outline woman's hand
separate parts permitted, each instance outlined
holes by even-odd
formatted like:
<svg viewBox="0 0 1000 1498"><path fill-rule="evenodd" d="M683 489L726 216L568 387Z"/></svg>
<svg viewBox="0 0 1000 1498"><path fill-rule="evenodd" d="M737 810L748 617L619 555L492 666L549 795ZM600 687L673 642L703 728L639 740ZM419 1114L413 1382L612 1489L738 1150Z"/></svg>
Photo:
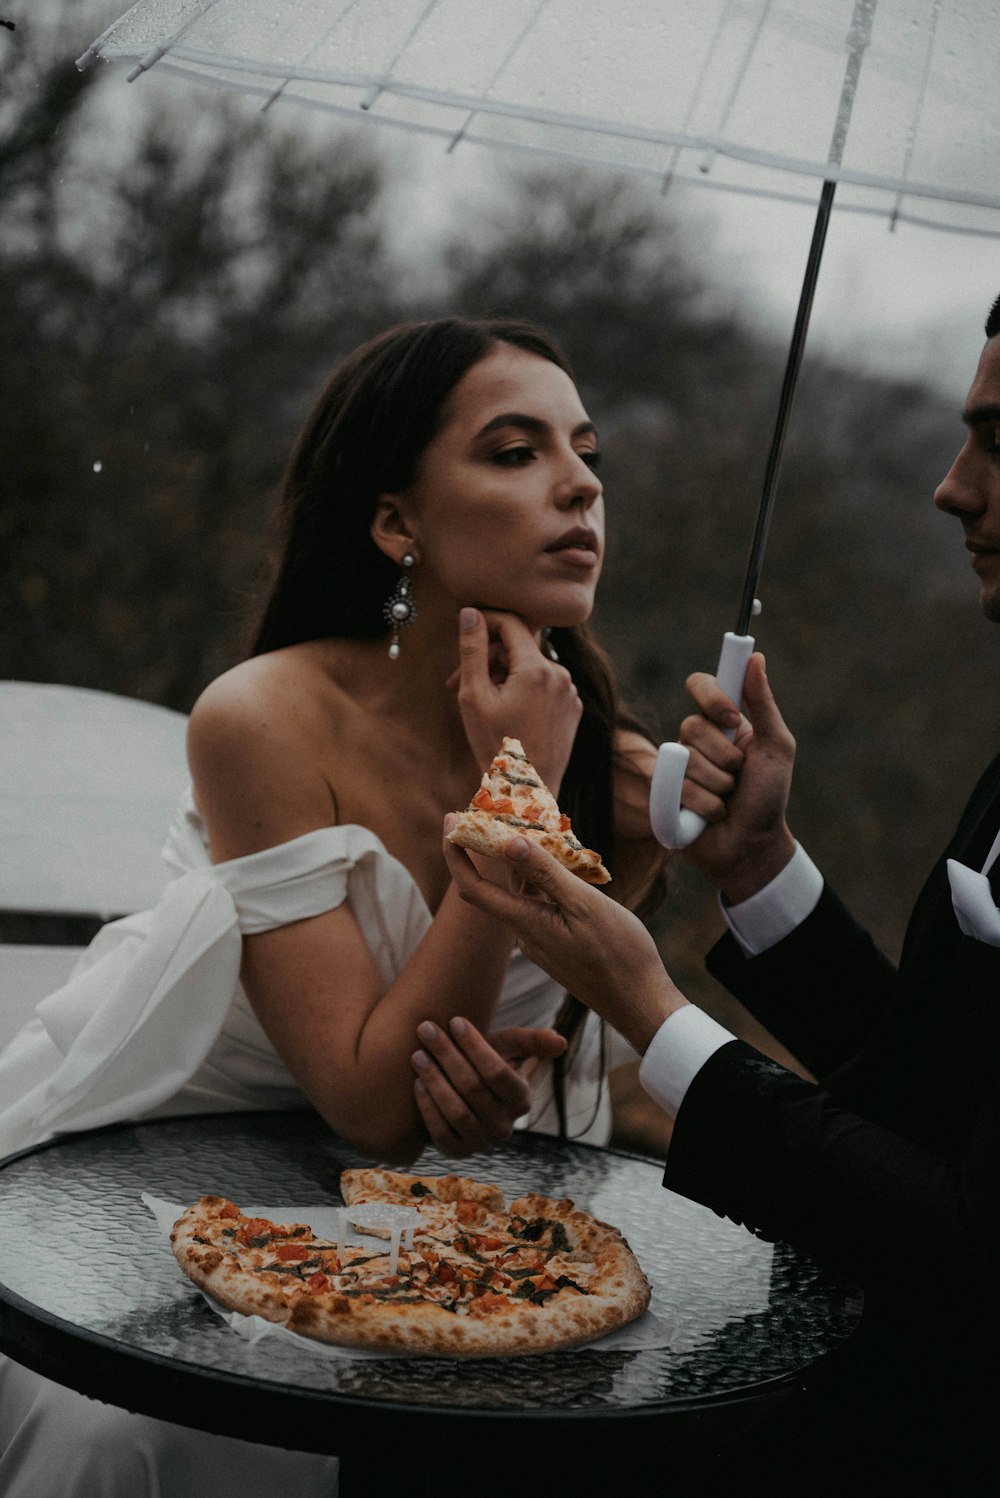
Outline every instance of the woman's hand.
<svg viewBox="0 0 1000 1498"><path fill-rule="evenodd" d="M688 678L687 687L699 711L682 722L678 739L690 750L682 802L707 820L708 826L686 852L692 861L717 884L731 904L746 899L772 880L793 855L795 844L785 819L795 754L795 742L781 716L767 681L763 656L754 653L747 667L744 690L747 717L742 717L711 676L699 673ZM726 739L726 731L736 728L735 742Z"/></svg>
<svg viewBox="0 0 1000 1498"><path fill-rule="evenodd" d="M513 614L465 608L461 612L459 643L460 665L450 684L455 687L469 744L483 769L490 764L504 736L517 737L553 795L557 796L582 714L582 704L568 670L545 656L525 622Z"/></svg>
<svg viewBox="0 0 1000 1498"><path fill-rule="evenodd" d="M687 1002L666 974L652 937L635 915L568 871L533 841L515 835L504 844L503 855L520 889L506 888L482 878L464 852L445 839L444 854L460 896L511 927L524 954L618 1030L641 1055L666 1017Z"/></svg>
<svg viewBox="0 0 1000 1498"><path fill-rule="evenodd" d="M566 1049L566 1040L551 1029L517 1028L492 1033L488 1041L470 1021L456 1017L449 1023L450 1034L431 1022L424 1022L416 1030L423 1048L415 1052L411 1060L417 1076L414 1086L417 1104L433 1144L446 1156L464 1156L510 1138L516 1120L527 1112L530 1099L528 1080L539 1060L551 1060Z"/></svg>

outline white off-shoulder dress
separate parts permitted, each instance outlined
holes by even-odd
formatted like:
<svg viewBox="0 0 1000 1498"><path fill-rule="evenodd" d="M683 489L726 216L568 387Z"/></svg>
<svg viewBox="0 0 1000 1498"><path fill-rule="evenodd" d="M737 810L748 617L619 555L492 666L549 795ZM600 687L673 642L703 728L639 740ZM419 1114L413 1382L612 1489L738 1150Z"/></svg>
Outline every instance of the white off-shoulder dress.
<svg viewBox="0 0 1000 1498"><path fill-rule="evenodd" d="M430 925L432 916L412 876L371 831L355 824L321 829L256 854L212 865L204 825L189 791L178 809L163 853L174 874L156 907L102 927L66 984L37 1004L35 1014L0 1055L0 1156L60 1134L127 1120L216 1111L300 1107L307 1101L264 1034L239 983L241 937L314 916L348 902L386 986L398 975ZM0 1358L0 1491L8 1498L188 1498L269 1495L276 1480L293 1483L297 1498L325 1498L336 1491L336 1460L203 1435L99 1405ZM565 1090L569 1136L595 1143L607 1142L611 1123L599 1022L589 1016ZM515 950L497 1008L494 1027L551 1025L562 1001L562 991L541 971ZM532 1107L520 1125L552 1133L558 1128L548 1067L534 1073ZM67 1462L67 1432L72 1432L73 1460Z"/></svg>
<svg viewBox="0 0 1000 1498"><path fill-rule="evenodd" d="M412 876L371 831L355 824L324 828L246 857L211 865L203 821L188 791L171 826L163 856L175 874L156 907L108 924L98 933L66 984L37 1004L34 1016L0 1055L0 1156L61 1133L127 1120L198 1112L299 1107L307 1101L257 1021L238 980L242 935L263 932L349 904L386 987L396 978L430 926L432 916ZM574 1138L604 1144L610 1132L610 1111L603 1080L599 1021L590 1016L573 1063L566 1097L568 1133ZM551 979L515 949L496 1012L495 1027L551 1025L563 996ZM547 1067L537 1069L530 1113L521 1123L546 1133L558 1129Z"/></svg>

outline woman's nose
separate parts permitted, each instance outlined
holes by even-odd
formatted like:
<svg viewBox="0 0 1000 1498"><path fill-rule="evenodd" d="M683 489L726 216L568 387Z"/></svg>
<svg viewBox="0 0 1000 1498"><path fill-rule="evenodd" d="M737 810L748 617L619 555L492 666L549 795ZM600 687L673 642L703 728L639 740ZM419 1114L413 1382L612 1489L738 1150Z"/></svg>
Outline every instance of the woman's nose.
<svg viewBox="0 0 1000 1498"><path fill-rule="evenodd" d="M565 506L582 505L583 509L588 509L601 497L603 490L601 481L594 470L575 453L560 488L559 501Z"/></svg>

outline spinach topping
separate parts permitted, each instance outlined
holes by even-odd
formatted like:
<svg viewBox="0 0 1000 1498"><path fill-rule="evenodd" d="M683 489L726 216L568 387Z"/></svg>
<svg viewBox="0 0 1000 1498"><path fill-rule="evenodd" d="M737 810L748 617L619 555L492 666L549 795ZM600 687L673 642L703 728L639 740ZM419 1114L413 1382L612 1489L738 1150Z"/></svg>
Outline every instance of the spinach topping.
<svg viewBox="0 0 1000 1498"><path fill-rule="evenodd" d="M529 1242L539 1242L549 1229L551 1233L550 1246L556 1251L565 1249L569 1247L569 1243L564 1226L561 1222L540 1218L536 1218L526 1223L522 1228L518 1229L512 1225L512 1235Z"/></svg>

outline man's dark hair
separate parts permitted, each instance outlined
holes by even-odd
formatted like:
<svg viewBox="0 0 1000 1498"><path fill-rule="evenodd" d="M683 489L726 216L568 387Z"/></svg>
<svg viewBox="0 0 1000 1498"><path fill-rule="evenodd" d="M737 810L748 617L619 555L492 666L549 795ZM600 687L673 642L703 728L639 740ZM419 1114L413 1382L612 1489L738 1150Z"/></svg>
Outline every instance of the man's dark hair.
<svg viewBox="0 0 1000 1498"><path fill-rule="evenodd" d="M991 309L988 316L985 327L986 337L989 339L1000 333L1000 296L998 296Z"/></svg>

